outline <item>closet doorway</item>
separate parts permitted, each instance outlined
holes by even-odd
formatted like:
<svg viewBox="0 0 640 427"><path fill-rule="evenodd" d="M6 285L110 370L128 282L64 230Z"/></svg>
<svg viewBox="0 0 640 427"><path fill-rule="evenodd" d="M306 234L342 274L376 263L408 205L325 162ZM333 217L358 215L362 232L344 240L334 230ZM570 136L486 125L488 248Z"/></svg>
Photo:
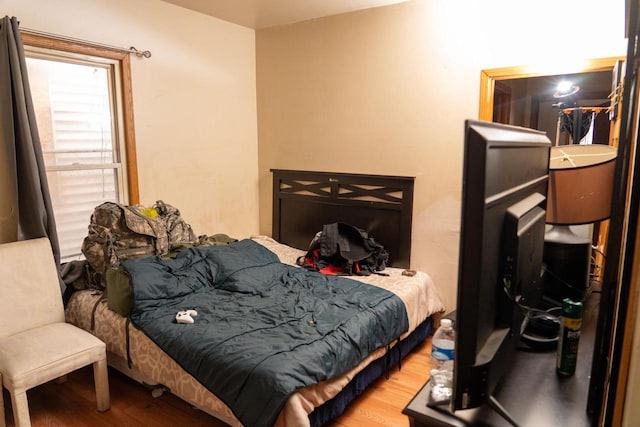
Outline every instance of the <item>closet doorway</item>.
<svg viewBox="0 0 640 427"><path fill-rule="evenodd" d="M498 117L509 117L509 122L520 125L524 124L532 127L526 117L528 110L514 110L514 100L522 101L518 93L514 93L511 88L515 83L521 89L530 85L529 96L533 97L537 96L541 100L546 99L553 94L554 88L548 89L549 82L560 79L565 76L570 76L588 82L581 90L585 96L596 96L593 92L597 92L599 97L604 92L610 93L613 70L619 62L626 58L620 57L612 57L586 60L574 67L563 66L556 69L547 67L544 70L535 65L510 67L481 70L479 116L480 120L493 121L494 115L494 100L498 99L498 105L510 104L510 111L505 115L504 111L498 113ZM534 85L539 89L533 89ZM603 78L609 82L604 82Z"/></svg>
<svg viewBox="0 0 640 427"><path fill-rule="evenodd" d="M553 96L558 81L566 78L573 80L581 87L583 94L575 105L581 106L596 107L602 105L608 106L611 101L610 97L616 85L612 82L619 80L620 71L623 67L624 56L587 60L574 67L561 67L543 70L535 66L522 66L485 70L481 74L479 119L489 121L495 121L538 129L545 131L553 143L564 144L568 136L558 131L559 108L550 106L558 101ZM622 372L628 372L628 359L625 366L619 361L607 361L607 355L612 342L612 337L615 326L615 308L607 305L611 295L618 294L618 290L603 287L599 306L598 327L594 352L592 360L592 371L587 408L594 416L594 420L599 421L610 411L607 404L619 400L624 402L624 390L607 390L606 379L613 363L619 364ZM619 102L614 109L615 120L611 121L605 108L596 115L598 134L594 136L593 142L618 146L620 130L620 113L621 105ZM602 228L594 232L594 243L607 243L609 224L608 220L600 223ZM615 261L612 271L618 269ZM616 94L613 99L619 100Z"/></svg>
<svg viewBox="0 0 640 427"><path fill-rule="evenodd" d="M481 72L480 119L527 127L545 131L552 142L562 145L569 142L569 133L562 131L558 132L558 119L561 109L572 107L598 107L594 109L594 129L593 142L606 144L610 142L610 122L607 112L599 107L607 107L611 101L609 97L613 90L612 84L613 70L623 58L615 57L589 60L574 69L566 68L547 71L538 71L534 66L524 66L485 70ZM558 84L562 81L570 81L580 87L579 91L568 100L554 97Z"/></svg>

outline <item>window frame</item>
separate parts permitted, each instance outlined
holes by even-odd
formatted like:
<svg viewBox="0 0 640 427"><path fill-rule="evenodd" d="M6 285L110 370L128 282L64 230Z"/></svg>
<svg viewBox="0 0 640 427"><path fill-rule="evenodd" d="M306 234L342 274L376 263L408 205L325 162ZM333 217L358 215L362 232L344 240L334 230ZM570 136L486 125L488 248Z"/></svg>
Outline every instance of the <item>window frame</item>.
<svg viewBox="0 0 640 427"><path fill-rule="evenodd" d="M129 204L139 204L139 193L136 148L131 77L130 58L130 53L114 49L73 41L63 40L47 36L25 32L20 32L25 46L55 50L76 54L98 57L117 61L117 65L122 84L113 88L118 91L122 101L122 131L124 151L124 163L127 173L124 179L127 190Z"/></svg>

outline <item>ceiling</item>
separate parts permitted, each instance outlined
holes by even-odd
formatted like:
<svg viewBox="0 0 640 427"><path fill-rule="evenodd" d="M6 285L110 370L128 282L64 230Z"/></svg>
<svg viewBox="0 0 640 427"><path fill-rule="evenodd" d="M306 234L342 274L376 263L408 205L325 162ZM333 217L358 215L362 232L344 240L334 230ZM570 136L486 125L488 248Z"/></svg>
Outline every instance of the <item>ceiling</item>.
<svg viewBox="0 0 640 427"><path fill-rule="evenodd" d="M253 29L259 29L289 24L321 17L399 3L408 0L163 0L163 1Z"/></svg>

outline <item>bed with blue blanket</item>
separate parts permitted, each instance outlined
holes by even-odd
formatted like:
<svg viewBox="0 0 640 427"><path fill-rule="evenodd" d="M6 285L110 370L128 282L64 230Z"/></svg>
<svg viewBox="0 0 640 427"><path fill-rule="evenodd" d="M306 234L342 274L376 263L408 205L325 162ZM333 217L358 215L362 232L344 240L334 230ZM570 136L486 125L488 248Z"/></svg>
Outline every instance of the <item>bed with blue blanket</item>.
<svg viewBox="0 0 640 427"><path fill-rule="evenodd" d="M124 261L123 267L131 276L134 294L131 319L133 324L144 333L208 389L223 400L245 426L272 426L286 400L296 390L337 376L354 368L371 352L396 340L409 329L407 314L401 299L387 290L339 276L327 276L281 263L276 255L258 243L247 238L231 245L188 249L173 259L148 258ZM195 323L176 323L176 312L187 309L196 309Z"/></svg>
<svg viewBox="0 0 640 427"><path fill-rule="evenodd" d="M341 414L349 403L378 377L392 372L391 368L432 331L432 315L442 312L444 308L435 285L427 273L419 271L412 277L402 274L409 265L406 257L384 270L385 275L337 277L311 272L297 266L296 259L305 253L304 245L296 247L268 236L254 236L229 245L185 249L172 259L147 258L122 262L122 267L131 277L133 306L128 319L110 310L103 297L91 291L76 291L67 305L67 320L93 333L106 343L110 365L141 382L172 393L231 426L319 426ZM194 324L176 323L177 311L195 309ZM357 222L357 216L345 215L346 220L361 227L382 231L380 223ZM287 224L296 224L291 218L279 223L280 240L287 240ZM368 201L367 216L378 209ZM316 221L329 222L323 215L318 215ZM281 186L287 193L291 186L285 183ZM368 181L365 186L370 193L372 187ZM291 202L291 193L283 196Z"/></svg>

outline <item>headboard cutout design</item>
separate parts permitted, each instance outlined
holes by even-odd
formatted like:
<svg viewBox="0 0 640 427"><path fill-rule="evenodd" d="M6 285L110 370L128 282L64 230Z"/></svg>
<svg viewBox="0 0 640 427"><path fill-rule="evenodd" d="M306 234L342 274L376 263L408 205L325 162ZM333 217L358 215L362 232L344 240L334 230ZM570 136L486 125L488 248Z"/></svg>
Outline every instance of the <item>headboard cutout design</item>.
<svg viewBox="0 0 640 427"><path fill-rule="evenodd" d="M272 169L273 177L273 220L272 237L282 243L301 249L306 250L315 234L322 229L323 225L338 222L350 224L365 230L388 250L390 255L390 266L408 269L410 262L414 177L407 177Z"/></svg>

